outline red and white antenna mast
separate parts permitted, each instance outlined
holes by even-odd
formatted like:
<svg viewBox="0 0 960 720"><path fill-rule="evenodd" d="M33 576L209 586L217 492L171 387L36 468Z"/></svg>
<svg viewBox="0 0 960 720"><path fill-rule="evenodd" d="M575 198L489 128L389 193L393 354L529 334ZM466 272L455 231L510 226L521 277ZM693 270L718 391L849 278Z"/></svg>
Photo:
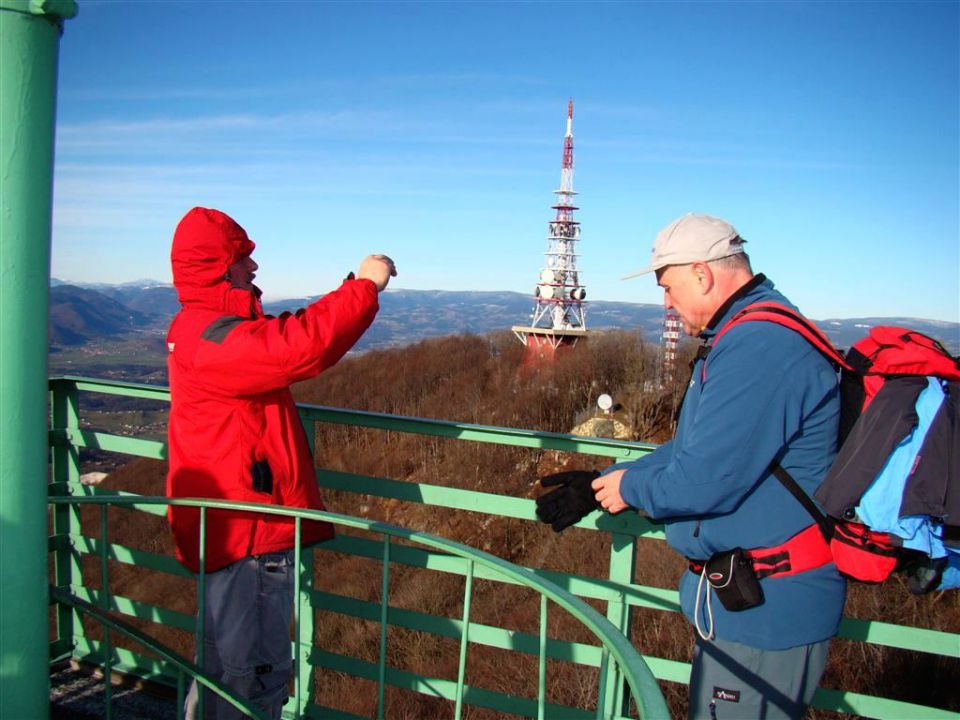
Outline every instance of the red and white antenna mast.
<svg viewBox="0 0 960 720"><path fill-rule="evenodd" d="M682 322L680 316L673 310L665 310L658 368L658 388L663 389L668 386L672 386L676 378L676 370L678 346L682 328Z"/></svg>
<svg viewBox="0 0 960 720"><path fill-rule="evenodd" d="M552 359L557 350L563 347L573 347L579 338L586 335L585 308L586 288L581 284L576 264L576 244L580 239L580 225L572 216L578 208L573 204L576 193L573 188L574 166L572 119L573 115L573 99L568 102L566 131L564 139L560 189L556 190L555 218L548 225L548 247L535 291L535 306L529 326L513 326L513 331L528 349L525 361Z"/></svg>

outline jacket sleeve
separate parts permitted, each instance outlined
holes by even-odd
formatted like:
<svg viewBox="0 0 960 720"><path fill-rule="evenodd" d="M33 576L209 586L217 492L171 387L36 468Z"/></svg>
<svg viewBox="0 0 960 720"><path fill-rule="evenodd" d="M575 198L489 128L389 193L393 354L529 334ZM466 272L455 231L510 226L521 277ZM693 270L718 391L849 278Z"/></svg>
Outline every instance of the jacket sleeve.
<svg viewBox="0 0 960 720"><path fill-rule="evenodd" d="M194 376L213 390L232 396L252 395L288 386L292 383L313 377L334 364L355 344L372 322L379 308L376 286L369 280L347 280L341 287L294 314L284 313L278 317L247 320L224 318L221 328L209 328L203 333L193 361Z"/></svg>
<svg viewBox="0 0 960 720"><path fill-rule="evenodd" d="M648 472L655 469L660 469L670 462L672 451L673 439L658 446L652 452L634 460L627 460L610 465L601 472L601 476L606 475L614 471L621 470L628 470L634 468L642 468Z"/></svg>
<svg viewBox="0 0 960 720"><path fill-rule="evenodd" d="M768 467L789 442L801 432L806 414L835 395L836 377L831 366L801 338L788 329L766 323L749 323L729 331L707 360L707 376L700 393L692 418L684 418L684 436L675 442L668 462L637 460L624 476L621 488L624 501L658 519L732 512L766 474Z"/></svg>

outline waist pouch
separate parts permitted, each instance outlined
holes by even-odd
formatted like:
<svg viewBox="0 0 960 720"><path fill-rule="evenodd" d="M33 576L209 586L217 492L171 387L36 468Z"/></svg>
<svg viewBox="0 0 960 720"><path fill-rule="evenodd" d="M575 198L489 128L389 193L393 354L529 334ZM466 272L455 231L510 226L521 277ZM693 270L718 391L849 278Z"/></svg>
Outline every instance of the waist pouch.
<svg viewBox="0 0 960 720"><path fill-rule="evenodd" d="M838 570L846 576L855 580L868 583L879 583L886 579L897 567L900 550L891 543L889 534L871 530L865 525L852 521L839 520L835 522L830 543L830 549Z"/></svg>
<svg viewBox="0 0 960 720"><path fill-rule="evenodd" d="M732 550L715 554L705 564L703 568L706 578L724 607L729 611L739 611L755 607L763 603L764 599L762 590L751 560L740 547Z"/></svg>

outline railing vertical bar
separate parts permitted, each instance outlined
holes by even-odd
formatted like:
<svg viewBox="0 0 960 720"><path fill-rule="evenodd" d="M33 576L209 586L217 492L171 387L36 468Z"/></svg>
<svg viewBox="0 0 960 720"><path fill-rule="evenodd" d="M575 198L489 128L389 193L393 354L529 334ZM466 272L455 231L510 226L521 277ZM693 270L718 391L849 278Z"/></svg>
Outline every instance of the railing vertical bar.
<svg viewBox="0 0 960 720"><path fill-rule="evenodd" d="M314 548L308 548L306 553L301 553L298 573L301 577L301 591L297 601L300 605L300 662L299 691L301 696L300 711L305 714L313 695L313 668L309 661L309 657L313 646L315 622L311 593L313 586L315 573L314 566L315 552Z"/></svg>
<svg viewBox="0 0 960 720"><path fill-rule="evenodd" d="M68 537L68 545L54 552L55 585L75 594L77 579L81 578L79 560L74 551L74 539L79 533L79 509L75 504L54 506L52 513L54 535ZM79 427L78 393L74 383L58 382L50 385L51 428L64 429L69 433ZM71 442L67 447L55 446L51 453L51 478L53 482L63 483L68 487L67 494L73 494L73 486L79 481L79 455L77 447ZM83 627L77 610L59 603L56 609L56 639L68 640L74 648L77 643L76 632L82 632Z"/></svg>
<svg viewBox="0 0 960 720"><path fill-rule="evenodd" d="M387 644L387 635L389 576L390 548L390 539L389 535L384 535L383 562L381 597L381 623L380 648L378 674L378 705L377 714L378 720L383 720L385 708L386 660Z"/></svg>
<svg viewBox="0 0 960 720"><path fill-rule="evenodd" d="M469 560L467 566L464 595L464 602L458 668L458 676L456 692L455 720L460 720L462 712L462 704L468 641L469 637L469 622L474 570L474 560Z"/></svg>
<svg viewBox="0 0 960 720"><path fill-rule="evenodd" d="M105 504L100 507L101 543L100 553L101 567L101 591L102 607L105 613L110 611L108 568L108 558L107 553L108 541L107 511L109 507ZM104 625L103 630L104 669L103 673L105 705L105 720L111 720L112 688L111 680L112 672L112 648L109 628Z"/></svg>
<svg viewBox="0 0 960 720"><path fill-rule="evenodd" d="M294 548L294 562L293 566L294 578L294 719L299 720L301 713L302 680L300 676L301 656L301 607L299 603L301 587L300 567L301 559L301 517L295 517Z"/></svg>
<svg viewBox="0 0 960 720"><path fill-rule="evenodd" d="M610 660L609 651L604 647L601 652L600 675L600 681L598 684L598 693L596 713L595 716L596 720L602 720L606 715L607 711L607 707L605 702L607 689L606 683L602 682L605 675L609 670Z"/></svg>
<svg viewBox="0 0 960 720"><path fill-rule="evenodd" d="M300 717L312 697L313 680L313 669L309 662L309 657L314 641L315 622L311 598L311 592L314 583L315 569L314 561L315 551L311 547L305 555L300 550L300 543L298 539L297 544L298 559L295 563L298 578L300 582L296 596L297 605L299 609L297 638L299 643L297 647L297 661L295 718ZM311 457L315 458L317 423L311 419L308 411L300 409L298 412L300 421L306 435ZM307 579L306 592L303 591L303 578Z"/></svg>
<svg viewBox="0 0 960 720"><path fill-rule="evenodd" d="M635 577L638 539L634 536L626 533L613 532L611 538L608 579L626 586L633 584ZM607 662L602 662L599 682L603 687L603 692L598 694L598 698L603 698L602 713L597 716L609 720L626 712L622 702L625 696L623 676L616 663L610 663L608 657ZM606 618L628 638L631 638L631 625L632 611L622 593L615 599L610 600L607 604Z"/></svg>
<svg viewBox="0 0 960 720"><path fill-rule="evenodd" d="M177 674L177 683L176 716L177 720L181 720L184 716L185 686L185 674L181 669Z"/></svg>
<svg viewBox="0 0 960 720"><path fill-rule="evenodd" d="M201 670L204 669L205 641L205 587L206 583L205 572L206 507L200 506L199 551L197 589L198 596L197 603L196 638L195 642L196 650L197 664ZM206 693L201 685L194 680L197 692L197 717L205 718L205 697Z"/></svg>
<svg viewBox="0 0 960 720"><path fill-rule="evenodd" d="M545 720L546 690L547 648L547 634L548 620L547 613L548 609L547 596L541 594L540 609L539 646L538 669L538 703L537 714L538 720Z"/></svg>

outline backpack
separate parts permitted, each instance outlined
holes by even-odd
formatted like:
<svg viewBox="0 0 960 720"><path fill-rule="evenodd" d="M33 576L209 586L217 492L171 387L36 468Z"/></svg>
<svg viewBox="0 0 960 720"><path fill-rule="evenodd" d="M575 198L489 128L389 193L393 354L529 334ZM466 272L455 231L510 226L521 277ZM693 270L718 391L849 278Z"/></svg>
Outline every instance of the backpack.
<svg viewBox="0 0 960 720"><path fill-rule="evenodd" d="M714 337L711 349L730 328L748 321L774 322L798 333L840 370L841 412L838 441L838 455L814 496L826 510L825 514L776 460L769 466L772 473L811 515L826 540L838 570L847 577L862 582L881 582L897 569L907 574L910 591L920 595L947 583L944 572L960 565L960 359L952 357L939 342L913 330L887 326L875 327L844 354L837 351L824 333L793 309L776 303L757 302L736 313ZM860 512L882 520L876 529L859 517ZM900 533L879 528L893 524ZM701 376L706 379L706 361Z"/></svg>

